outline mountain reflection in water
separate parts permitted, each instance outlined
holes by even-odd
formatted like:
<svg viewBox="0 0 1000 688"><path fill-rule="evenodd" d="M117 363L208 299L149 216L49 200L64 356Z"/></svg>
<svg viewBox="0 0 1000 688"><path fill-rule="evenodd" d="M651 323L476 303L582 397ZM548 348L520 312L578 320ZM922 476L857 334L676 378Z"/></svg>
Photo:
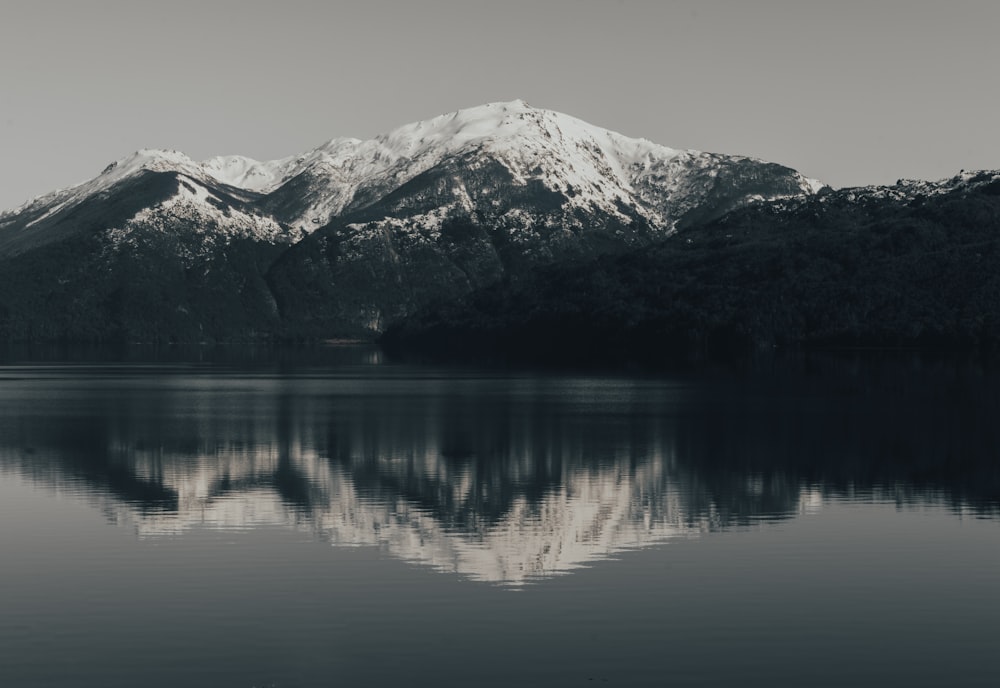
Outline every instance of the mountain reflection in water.
<svg viewBox="0 0 1000 688"><path fill-rule="evenodd" d="M1000 514L997 461L1000 433L992 422L1000 406L992 372L972 364L802 359L740 371L649 378L497 373L371 365L275 370L188 366L11 366L0 370L0 470L88 498L117 522L132 525L142 537L180 534L192 527L233 528L280 525L309 530L332 544L378 546L394 556L482 581L513 585L563 573L619 552L727 528L792 518L834 499L894 501L902 506L934 503L964 514L993 518Z"/></svg>

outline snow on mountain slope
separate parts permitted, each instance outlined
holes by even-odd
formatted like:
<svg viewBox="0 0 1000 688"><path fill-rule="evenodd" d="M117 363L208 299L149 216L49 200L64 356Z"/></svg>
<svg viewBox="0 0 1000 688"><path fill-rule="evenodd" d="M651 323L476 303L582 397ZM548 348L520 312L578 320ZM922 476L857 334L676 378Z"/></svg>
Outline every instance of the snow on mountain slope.
<svg viewBox="0 0 1000 688"><path fill-rule="evenodd" d="M29 227L57 214L61 210L66 209L109 190L117 184L143 170L158 171L178 171L196 175L200 174L199 165L180 152L151 149L144 149L111 163L97 176L89 180L73 186L53 191L30 200L17 208L0 213L0 224L16 216L32 216L24 225Z"/></svg>
<svg viewBox="0 0 1000 688"><path fill-rule="evenodd" d="M405 161L400 170L393 170L395 179L403 182L439 163L443 158L458 156L466 152L479 151L501 162L518 183L526 184L531 180L540 181L547 189L566 194L569 205L584 208L599 208L614 214L618 213L618 204L633 195L631 170L638 164L652 160L671 160L681 152L641 140L630 139L563 114L532 108L522 101L508 103L493 103L405 126L377 138L392 158Z"/></svg>
<svg viewBox="0 0 1000 688"><path fill-rule="evenodd" d="M237 238L246 238L271 243L291 243L300 234L256 209L254 202L259 195L241 188L226 185L205 172L201 164L176 151L143 150L108 165L100 175L84 183L37 198L18 209L0 216L0 255L17 255L79 233L100 233L115 247L129 246L136 240L127 238L135 231L168 231L179 237L188 234L204 251Z"/></svg>
<svg viewBox="0 0 1000 688"><path fill-rule="evenodd" d="M39 222L143 170L179 172L208 184L219 183L256 194L269 194L281 220L309 231L343 212L368 205L449 158L471 153L486 155L502 163L518 183L541 182L547 189L566 194L569 206L618 213L622 203L633 205L655 226L668 226L676 219L663 212L664 197L684 191L683 179L688 172L714 166L721 160L747 160L672 149L643 139L629 138L563 114L536 108L520 100L482 105L406 125L367 141L340 137L301 155L263 162L240 156L218 156L199 163L176 151L142 150L109 165L100 175L84 183L33 199L19 208L0 215L0 220L27 213L34 216L30 223ZM801 176L794 193L814 193L823 185Z"/></svg>
<svg viewBox="0 0 1000 688"><path fill-rule="evenodd" d="M289 169L293 168L295 160L293 157L267 162L261 162L244 156L232 155L211 158L201 163L201 170L227 185L258 192L268 192L283 181Z"/></svg>
<svg viewBox="0 0 1000 688"><path fill-rule="evenodd" d="M472 218L501 227L531 252L531 242L546 241L561 228L578 234L597 227L612 237L623 228L630 228L618 243L633 245L651 232L670 232L682 221L693 222L749 202L815 193L822 185L787 168L752 159L673 149L642 139L630 138L557 112L535 108L519 100L474 107L403 126L369 140L336 138L305 154L264 162L240 156L221 156L198 162L177 151L142 150L110 164L92 180L36 198L0 216L0 249L13 254L66 236L84 215L89 223L100 222L98 205L151 172L177 176L177 203L161 197L162 187L130 221L112 218L115 237L132 225L181 227L184 216L195 232L216 231L221 237L253 236L265 241L290 241L344 216L367 213L364 223L412 235L416 226L437 225L451 218ZM142 201L131 188L132 203ZM431 242L441 241L432 231Z"/></svg>
<svg viewBox="0 0 1000 688"><path fill-rule="evenodd" d="M207 255L219 245L225 245L235 239L249 239L271 243L290 243L298 236L270 217L260 215L234 204L192 178L179 176L176 193L139 211L131 217L106 230L106 235L113 249L117 251L138 248L142 232L171 233L185 236L187 240L180 245L181 257L190 266L197 257Z"/></svg>
<svg viewBox="0 0 1000 688"><path fill-rule="evenodd" d="M425 173L448 162L472 158L481 163L497 161L505 168L516 185L538 185L561 196L564 209L603 213L627 222L639 216L652 227L669 230L690 210L714 201L722 211L746 201L815 193L824 186L789 169L748 158L676 150L644 140L626 137L560 113L534 108L521 101L478 106L399 127L372 140L335 139L283 169L288 183L272 188L268 201L282 219L309 231L339 215L364 210ZM762 170L773 168L750 193L744 193L746 169ZM731 197L719 198L726 191L724 180L734 182Z"/></svg>

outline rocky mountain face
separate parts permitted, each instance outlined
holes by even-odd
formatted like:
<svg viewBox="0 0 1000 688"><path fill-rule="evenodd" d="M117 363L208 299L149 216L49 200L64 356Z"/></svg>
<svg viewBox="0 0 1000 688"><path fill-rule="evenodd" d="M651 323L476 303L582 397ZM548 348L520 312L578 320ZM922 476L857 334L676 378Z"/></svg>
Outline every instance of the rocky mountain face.
<svg viewBox="0 0 1000 688"><path fill-rule="evenodd" d="M198 163L175 151L142 151L110 165L90 182L42 196L0 216L0 336L10 339L218 340L269 337L370 337L421 309L504 281L518 282L546 265L579 263L645 246L749 204L813 195L824 187L788 168L754 159L672 149L598 128L571 117L516 102L488 104L408 125L368 141L338 138L304 155L264 163L232 155Z"/></svg>
<svg viewBox="0 0 1000 688"><path fill-rule="evenodd" d="M576 265L548 266L521 282L492 285L442 307L428 308L385 334L386 344L431 355L472 353L566 360L605 360L632 357L655 363L676 355L742 351L788 346L875 346L1000 347L1000 171L967 172L940 182L901 181L893 186L854 188L749 205L708 222L681 229L653 246Z"/></svg>

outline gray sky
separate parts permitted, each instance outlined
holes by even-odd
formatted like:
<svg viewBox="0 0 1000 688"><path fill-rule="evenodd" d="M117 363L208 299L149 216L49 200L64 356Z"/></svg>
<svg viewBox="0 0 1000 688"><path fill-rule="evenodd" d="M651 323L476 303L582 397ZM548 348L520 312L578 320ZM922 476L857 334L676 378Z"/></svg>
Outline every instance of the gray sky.
<svg viewBox="0 0 1000 688"><path fill-rule="evenodd" d="M752 155L786 164L836 186L894 182L898 177L941 178L965 169L1000 168L999 2L966 0L758 0L446 0L284 1L4 0L0 4L0 209L15 206L35 195L93 177L110 161L143 147L179 149L197 159L234 152L265 160L303 152L337 136L369 137L408 122L491 101L523 98L533 105L561 111L630 136L643 137L673 147Z"/></svg>

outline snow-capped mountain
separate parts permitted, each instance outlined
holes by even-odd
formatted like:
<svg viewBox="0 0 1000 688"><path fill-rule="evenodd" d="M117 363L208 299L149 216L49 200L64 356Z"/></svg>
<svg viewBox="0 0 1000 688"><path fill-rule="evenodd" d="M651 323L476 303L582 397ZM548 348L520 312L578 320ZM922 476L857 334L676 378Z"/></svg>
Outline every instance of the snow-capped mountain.
<svg viewBox="0 0 1000 688"><path fill-rule="evenodd" d="M255 208L259 196L250 190L228 185L210 174L203 165L176 151L143 150L108 165L100 175L79 185L44 195L0 216L0 255L16 255L81 233L96 232L113 244L134 242L136 232L149 228L162 232L168 226L181 233L194 233L210 243L241 237L267 241L288 241L293 234L288 228Z"/></svg>
<svg viewBox="0 0 1000 688"><path fill-rule="evenodd" d="M301 157L243 167L247 161L218 160L207 163L213 170L222 167L233 175L225 179L232 184L248 179L260 184L254 187L284 201L291 190L300 208L283 219L291 222L307 220L325 222L340 214L363 209L445 162L473 156L477 165L499 161L513 186L537 186L563 195L565 209L596 210L626 218L621 206L628 206L656 228L668 227L697 202L697 195L705 191L685 182L703 172L713 179L728 163L747 162L745 158L727 158L690 151L675 150L640 139L631 139L560 113L533 108L522 101L489 104L410 124L368 141L338 138ZM784 185L763 195L775 196L814 192L823 185L792 173ZM456 187L456 203L469 202Z"/></svg>
<svg viewBox="0 0 1000 688"><path fill-rule="evenodd" d="M374 332L428 302L450 297L545 264L588 258L646 244L689 224L713 218L748 203L817 193L823 185L780 165L747 158L671 149L645 140L629 138L565 115L515 101L480 106L406 125L368 141L340 137L302 155L264 162L238 156L217 157L199 163L176 151L144 150L108 165L99 176L76 186L47 194L0 215L0 260L13 260L39 250L58 252L72 242L75 255L101 256L90 268L109 272L115 263L151 249L188 272L206 273L208 263L229 260L232 242L251 242L267 253L235 268L240 280L269 285L268 310L284 320L289 313L311 324L294 332L311 336ZM76 278L54 273L57 282Z"/></svg>
<svg viewBox="0 0 1000 688"><path fill-rule="evenodd" d="M178 174L204 188L193 192L201 202L218 201L207 189L222 186L230 194L238 192L241 201L256 201L274 210L274 219L309 231L341 214L366 208L444 161L473 154L501 162L515 186L535 185L565 195L567 209L601 210L625 218L624 205L657 228L669 228L708 194L706 180L718 180L728 166L742 164L785 173L775 189L746 194L746 200L815 192L824 185L780 167L745 158L671 149L642 139L632 139L560 113L534 108L520 100L507 103L493 103L406 125L368 141L340 137L302 155L262 163L242 156L220 156L198 163L179 151L143 150L108 165L100 175L84 183L35 198L19 208L0 214L0 222L7 226L24 217L27 226L35 226L89 200L112 193L116 186L148 171Z"/></svg>

